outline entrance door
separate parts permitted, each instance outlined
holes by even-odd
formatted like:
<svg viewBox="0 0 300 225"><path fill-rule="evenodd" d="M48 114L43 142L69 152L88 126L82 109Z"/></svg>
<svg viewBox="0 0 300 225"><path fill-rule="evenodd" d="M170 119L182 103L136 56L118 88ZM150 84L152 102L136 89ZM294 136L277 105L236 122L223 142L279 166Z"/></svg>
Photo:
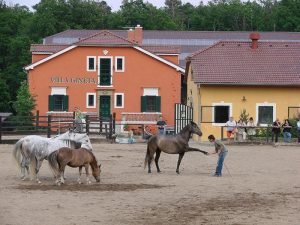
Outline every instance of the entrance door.
<svg viewBox="0 0 300 225"><path fill-rule="evenodd" d="M100 96L100 110L99 108L100 113L100 117L108 118L111 114L111 96Z"/></svg>

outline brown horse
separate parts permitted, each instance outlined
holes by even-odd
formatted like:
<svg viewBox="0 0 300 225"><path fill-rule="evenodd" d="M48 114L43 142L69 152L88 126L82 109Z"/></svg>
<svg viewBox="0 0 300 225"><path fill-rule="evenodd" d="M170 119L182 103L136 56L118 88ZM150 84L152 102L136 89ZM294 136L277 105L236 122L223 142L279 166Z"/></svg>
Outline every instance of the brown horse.
<svg viewBox="0 0 300 225"><path fill-rule="evenodd" d="M84 148L72 149L67 147L63 147L58 150L53 152L48 156L48 160L50 167L52 170L56 179L56 183L59 185L64 182L64 172L67 165L71 167L79 167L79 176L78 181L81 185L81 180L82 168L84 165L86 172L86 178L87 184L91 183L89 179L89 164L92 169L92 174L98 183L100 180L101 164L98 166L97 160L92 152Z"/></svg>
<svg viewBox="0 0 300 225"><path fill-rule="evenodd" d="M185 152L194 151L202 152L203 154L207 154L207 152L196 148L191 148L188 143L191 136L191 134L196 134L202 137L202 133L200 129L197 124L192 121L182 129L179 134L174 136L156 135L152 136L149 140L147 146L147 150L144 167L145 167L148 162L148 173L151 173L151 163L153 159L154 154L156 153L155 159L156 169L157 167L157 172L161 172L158 163L161 152L162 151L169 154L179 154L176 171L179 175L179 168L180 164Z"/></svg>

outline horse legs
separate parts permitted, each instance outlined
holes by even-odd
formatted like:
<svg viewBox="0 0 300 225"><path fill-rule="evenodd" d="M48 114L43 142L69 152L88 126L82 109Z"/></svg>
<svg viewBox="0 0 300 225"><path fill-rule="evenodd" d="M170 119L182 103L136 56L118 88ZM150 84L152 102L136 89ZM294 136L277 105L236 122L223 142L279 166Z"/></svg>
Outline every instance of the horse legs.
<svg viewBox="0 0 300 225"><path fill-rule="evenodd" d="M38 173L42 164L42 160L40 160L36 159L36 163L35 174L37 183L41 183L41 182L38 177Z"/></svg>
<svg viewBox="0 0 300 225"><path fill-rule="evenodd" d="M79 167L79 172L78 183L81 184L82 184L81 180L82 170L82 166Z"/></svg>
<svg viewBox="0 0 300 225"><path fill-rule="evenodd" d="M156 151L155 162L158 174L159 173L161 172L159 167L158 162L160 157L161 151L162 150L158 149Z"/></svg>
<svg viewBox="0 0 300 225"><path fill-rule="evenodd" d="M92 183L91 182L89 178L89 164L87 164L85 165L86 177L86 183L88 184Z"/></svg>
<svg viewBox="0 0 300 225"><path fill-rule="evenodd" d="M26 171L24 170L27 170L27 174L29 174L28 159L27 161L25 157L23 157L20 165L21 167L21 179L24 180L26 179Z"/></svg>
<svg viewBox="0 0 300 225"><path fill-rule="evenodd" d="M59 169L58 176L56 182L59 187L61 184L64 184L64 176L65 166L67 165L63 164L59 164Z"/></svg>
<svg viewBox="0 0 300 225"><path fill-rule="evenodd" d="M185 153L184 151L183 153L179 153L179 158L178 159L176 173L179 174L179 167L182 159Z"/></svg>

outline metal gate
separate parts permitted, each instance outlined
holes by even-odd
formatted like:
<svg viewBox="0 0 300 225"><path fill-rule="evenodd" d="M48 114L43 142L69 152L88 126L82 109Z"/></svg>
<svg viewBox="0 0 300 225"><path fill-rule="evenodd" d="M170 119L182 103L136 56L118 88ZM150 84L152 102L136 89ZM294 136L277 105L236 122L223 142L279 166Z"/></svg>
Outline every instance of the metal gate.
<svg viewBox="0 0 300 225"><path fill-rule="evenodd" d="M175 106L175 125L174 130L175 134L179 133L182 129L183 128L189 123L193 120L193 108L189 106L182 104L176 103Z"/></svg>

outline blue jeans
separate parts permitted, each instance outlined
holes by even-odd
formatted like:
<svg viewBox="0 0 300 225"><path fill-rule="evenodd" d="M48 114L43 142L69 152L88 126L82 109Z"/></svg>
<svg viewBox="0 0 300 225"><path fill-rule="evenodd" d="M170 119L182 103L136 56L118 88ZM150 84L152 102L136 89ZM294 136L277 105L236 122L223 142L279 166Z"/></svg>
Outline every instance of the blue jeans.
<svg viewBox="0 0 300 225"><path fill-rule="evenodd" d="M284 139L284 143L285 142L289 143L291 140L291 133L289 132L283 132Z"/></svg>
<svg viewBox="0 0 300 225"><path fill-rule="evenodd" d="M298 143L300 143L300 129L296 131L298 132Z"/></svg>
<svg viewBox="0 0 300 225"><path fill-rule="evenodd" d="M224 160L228 152L229 151L224 151L226 152L221 152L219 155L218 162L217 160L217 165L215 175L220 176L222 176L222 171Z"/></svg>
<svg viewBox="0 0 300 225"><path fill-rule="evenodd" d="M158 129L158 134L160 135L164 135L165 133L165 129L164 128L162 129Z"/></svg>

